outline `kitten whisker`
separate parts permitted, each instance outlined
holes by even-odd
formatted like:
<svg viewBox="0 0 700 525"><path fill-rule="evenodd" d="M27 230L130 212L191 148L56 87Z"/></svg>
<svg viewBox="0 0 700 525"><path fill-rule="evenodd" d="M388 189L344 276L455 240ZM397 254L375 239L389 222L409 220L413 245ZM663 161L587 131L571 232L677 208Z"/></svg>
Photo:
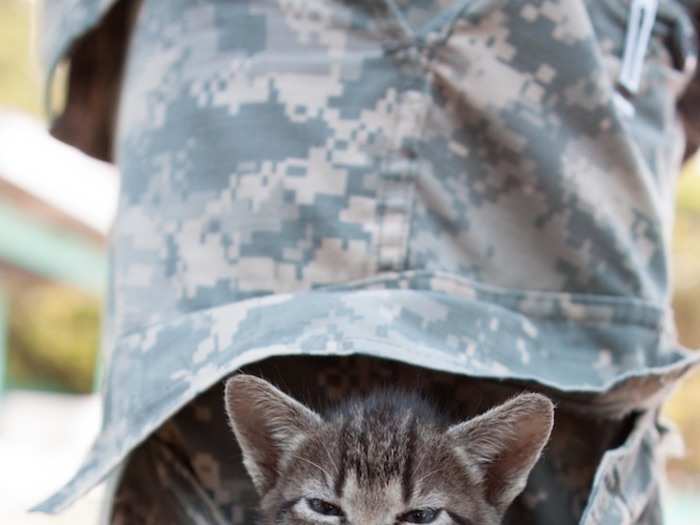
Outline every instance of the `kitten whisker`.
<svg viewBox="0 0 700 525"><path fill-rule="evenodd" d="M306 458L300 456L294 455L289 456L293 459L296 459L311 465L315 467L319 470L325 475L327 482L330 482L333 478L328 471L316 463Z"/></svg>
<svg viewBox="0 0 700 525"><path fill-rule="evenodd" d="M419 478L415 480L415 484L416 486L421 485L423 481L432 476L445 470L442 466L435 469L424 474Z"/></svg>
<svg viewBox="0 0 700 525"><path fill-rule="evenodd" d="M328 459L334 471L339 471L335 458L328 447L327 443L326 442L322 440L320 443L327 455Z"/></svg>

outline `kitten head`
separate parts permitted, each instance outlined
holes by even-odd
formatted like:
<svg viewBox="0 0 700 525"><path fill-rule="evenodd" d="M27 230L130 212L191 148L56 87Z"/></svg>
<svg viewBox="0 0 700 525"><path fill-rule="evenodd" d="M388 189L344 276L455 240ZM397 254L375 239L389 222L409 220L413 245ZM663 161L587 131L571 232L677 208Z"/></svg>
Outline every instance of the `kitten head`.
<svg viewBox="0 0 700 525"><path fill-rule="evenodd" d="M523 394L475 418L453 425L445 424L428 404L414 396L395 392L382 392L353 401L322 417L261 379L247 375L236 375L227 382L225 402L230 422L243 453L245 465L261 498L262 525L341 524L374 525L431 523L435 525L464 524L495 525L500 523L505 510L525 486L528 474L538 459L552 429L553 405L546 397L536 394Z"/></svg>

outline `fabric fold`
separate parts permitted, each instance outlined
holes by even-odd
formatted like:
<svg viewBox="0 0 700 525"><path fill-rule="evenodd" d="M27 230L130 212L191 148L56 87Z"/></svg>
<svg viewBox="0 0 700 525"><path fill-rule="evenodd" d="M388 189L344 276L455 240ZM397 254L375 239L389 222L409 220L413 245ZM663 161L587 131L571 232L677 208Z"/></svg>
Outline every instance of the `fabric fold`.
<svg viewBox="0 0 700 525"><path fill-rule="evenodd" d="M117 339L115 355L105 378L106 397L102 431L82 468L70 484L34 510L54 512L63 508L109 473L135 447L170 416L202 392L242 366L278 355L340 355L361 354L402 362L421 367L475 377L535 383L565 394L594 394L608 400L618 412L633 411L661 392L698 360L698 356L679 348L659 335L665 313L649 304L621 301L616 298L533 292L515 294L470 282L454 276L407 272L347 285L292 294L274 294L208 309L136 330ZM158 353L158 366L142 367L143 354ZM148 385L140 391L126 391L122 385ZM552 349L557 349L557 366L552 366Z"/></svg>

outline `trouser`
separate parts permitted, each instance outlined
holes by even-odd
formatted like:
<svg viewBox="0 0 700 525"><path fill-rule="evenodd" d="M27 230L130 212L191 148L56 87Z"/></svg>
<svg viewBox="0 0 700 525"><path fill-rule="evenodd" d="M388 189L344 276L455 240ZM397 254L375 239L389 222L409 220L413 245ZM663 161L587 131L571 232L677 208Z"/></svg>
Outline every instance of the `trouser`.
<svg viewBox="0 0 700 525"><path fill-rule="evenodd" d="M222 384L217 384L186 406L134 451L124 466L109 502L112 525L215 524L251 525L255 522L256 494L242 464L240 451L225 417ZM393 385L420 390L456 421L482 412L494 404L525 390L538 390L534 385L486 381L416 368L398 363L358 356L354 357L296 357L274 358L246 369L270 380L282 389L306 403L319 408L352 394L387 385ZM542 459L532 473L526 489L511 507L504 523L513 525L548 524L566 525L579 523L600 461L606 451L623 445L635 426L637 416L602 416L591 410L585 411L585 401L571 403L563 399L558 402L554 431ZM634 524L661 524L658 496L645 494L645 504Z"/></svg>

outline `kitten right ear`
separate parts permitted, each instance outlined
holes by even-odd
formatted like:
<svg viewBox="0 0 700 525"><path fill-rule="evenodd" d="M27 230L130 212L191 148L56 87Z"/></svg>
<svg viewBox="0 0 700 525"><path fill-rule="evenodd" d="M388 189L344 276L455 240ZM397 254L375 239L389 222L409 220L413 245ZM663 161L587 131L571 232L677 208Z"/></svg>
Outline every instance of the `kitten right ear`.
<svg viewBox="0 0 700 525"><path fill-rule="evenodd" d="M275 485L279 472L280 464L285 453L293 448L296 443L322 422L321 418L314 412L262 379L249 375L240 374L233 377L227 381L225 389L225 404L230 424L242 450L244 464L258 492L262 496Z"/></svg>
<svg viewBox="0 0 700 525"><path fill-rule="evenodd" d="M447 433L454 439L464 465L484 488L487 501L500 512L504 512L513 500L525 487L528 476L538 459L552 432L554 406L550 400L542 395L532 393L520 395L494 408L479 416L450 428Z"/></svg>

